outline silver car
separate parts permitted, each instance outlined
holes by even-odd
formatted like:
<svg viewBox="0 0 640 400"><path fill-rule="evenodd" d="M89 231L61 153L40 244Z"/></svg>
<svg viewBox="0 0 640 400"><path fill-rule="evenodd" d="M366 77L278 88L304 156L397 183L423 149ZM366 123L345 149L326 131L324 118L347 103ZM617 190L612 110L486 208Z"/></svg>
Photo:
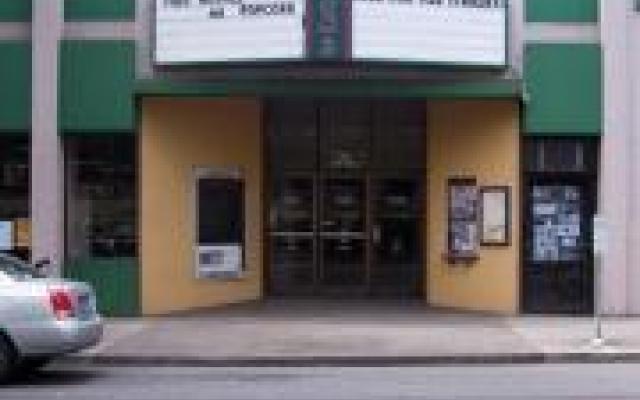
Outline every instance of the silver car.
<svg viewBox="0 0 640 400"><path fill-rule="evenodd" d="M38 368L56 356L80 350L97 344L101 340L103 328L101 319L96 310L96 300L94 290L85 283L42 277L34 267L18 259L6 255L0 254L0 381L6 380L17 372Z"/></svg>

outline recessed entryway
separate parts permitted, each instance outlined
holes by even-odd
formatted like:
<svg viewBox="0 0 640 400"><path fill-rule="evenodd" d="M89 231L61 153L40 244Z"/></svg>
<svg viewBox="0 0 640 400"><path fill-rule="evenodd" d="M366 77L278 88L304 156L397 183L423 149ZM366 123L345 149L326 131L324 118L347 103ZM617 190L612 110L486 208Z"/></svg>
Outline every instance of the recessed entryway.
<svg viewBox="0 0 640 400"><path fill-rule="evenodd" d="M268 168L268 194L269 264L268 285L271 295L324 295L354 297L369 295L388 297L416 297L421 295L423 284L423 251L425 156L425 103L421 101L379 100L295 100L270 100L267 108Z"/></svg>

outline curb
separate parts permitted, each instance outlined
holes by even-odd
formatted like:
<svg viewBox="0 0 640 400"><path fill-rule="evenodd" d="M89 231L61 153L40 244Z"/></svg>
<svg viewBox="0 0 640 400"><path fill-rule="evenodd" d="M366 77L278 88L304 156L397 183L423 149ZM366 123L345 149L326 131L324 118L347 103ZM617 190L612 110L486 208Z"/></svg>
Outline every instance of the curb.
<svg viewBox="0 0 640 400"><path fill-rule="evenodd" d="M640 363L640 353L515 353L513 354L449 355L396 357L390 356L352 357L279 357L237 358L207 358L185 357L155 356L115 356L93 355L72 355L61 358L58 362L64 364L95 366L167 367L364 367L389 366L470 365L493 364L497 365L506 364L573 364Z"/></svg>

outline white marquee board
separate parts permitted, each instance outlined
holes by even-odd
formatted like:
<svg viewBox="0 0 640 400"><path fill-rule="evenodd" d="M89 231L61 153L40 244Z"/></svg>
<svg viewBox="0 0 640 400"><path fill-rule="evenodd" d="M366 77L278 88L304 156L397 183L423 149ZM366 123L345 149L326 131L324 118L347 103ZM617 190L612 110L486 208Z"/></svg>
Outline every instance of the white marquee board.
<svg viewBox="0 0 640 400"><path fill-rule="evenodd" d="M303 23L305 0L156 0L155 62L159 64L177 64L182 63L298 59L304 57L305 49L305 37Z"/></svg>
<svg viewBox="0 0 640 400"><path fill-rule="evenodd" d="M352 0L350 29L342 34L350 38L348 46L351 50L349 57L357 61L383 61L461 64L484 66L502 66L506 64L506 45L507 13L506 0ZM233 62L291 60L300 60L306 58L308 38L319 33L306 31L310 26L304 20L319 17L305 14L307 0L156 0L155 59L156 64L176 64L210 62Z"/></svg>
<svg viewBox="0 0 640 400"><path fill-rule="evenodd" d="M506 24L507 12L505 0L353 0L352 17L352 50L354 59L371 60L405 61L433 63L503 66L506 62Z"/></svg>

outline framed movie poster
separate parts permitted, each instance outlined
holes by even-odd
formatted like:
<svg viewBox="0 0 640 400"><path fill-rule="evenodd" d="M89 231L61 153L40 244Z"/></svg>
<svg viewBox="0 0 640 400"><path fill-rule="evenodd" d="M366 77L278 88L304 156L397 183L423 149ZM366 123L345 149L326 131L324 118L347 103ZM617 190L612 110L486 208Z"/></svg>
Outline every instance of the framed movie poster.
<svg viewBox="0 0 640 400"><path fill-rule="evenodd" d="M495 186L493 187L483 187L481 190L481 210L480 226L481 228L480 237L481 245L486 246L506 246L510 244L510 188L506 186Z"/></svg>
<svg viewBox="0 0 640 400"><path fill-rule="evenodd" d="M478 191L475 178L451 178L448 182L448 256L449 260L465 258L473 258L477 257L478 235Z"/></svg>

